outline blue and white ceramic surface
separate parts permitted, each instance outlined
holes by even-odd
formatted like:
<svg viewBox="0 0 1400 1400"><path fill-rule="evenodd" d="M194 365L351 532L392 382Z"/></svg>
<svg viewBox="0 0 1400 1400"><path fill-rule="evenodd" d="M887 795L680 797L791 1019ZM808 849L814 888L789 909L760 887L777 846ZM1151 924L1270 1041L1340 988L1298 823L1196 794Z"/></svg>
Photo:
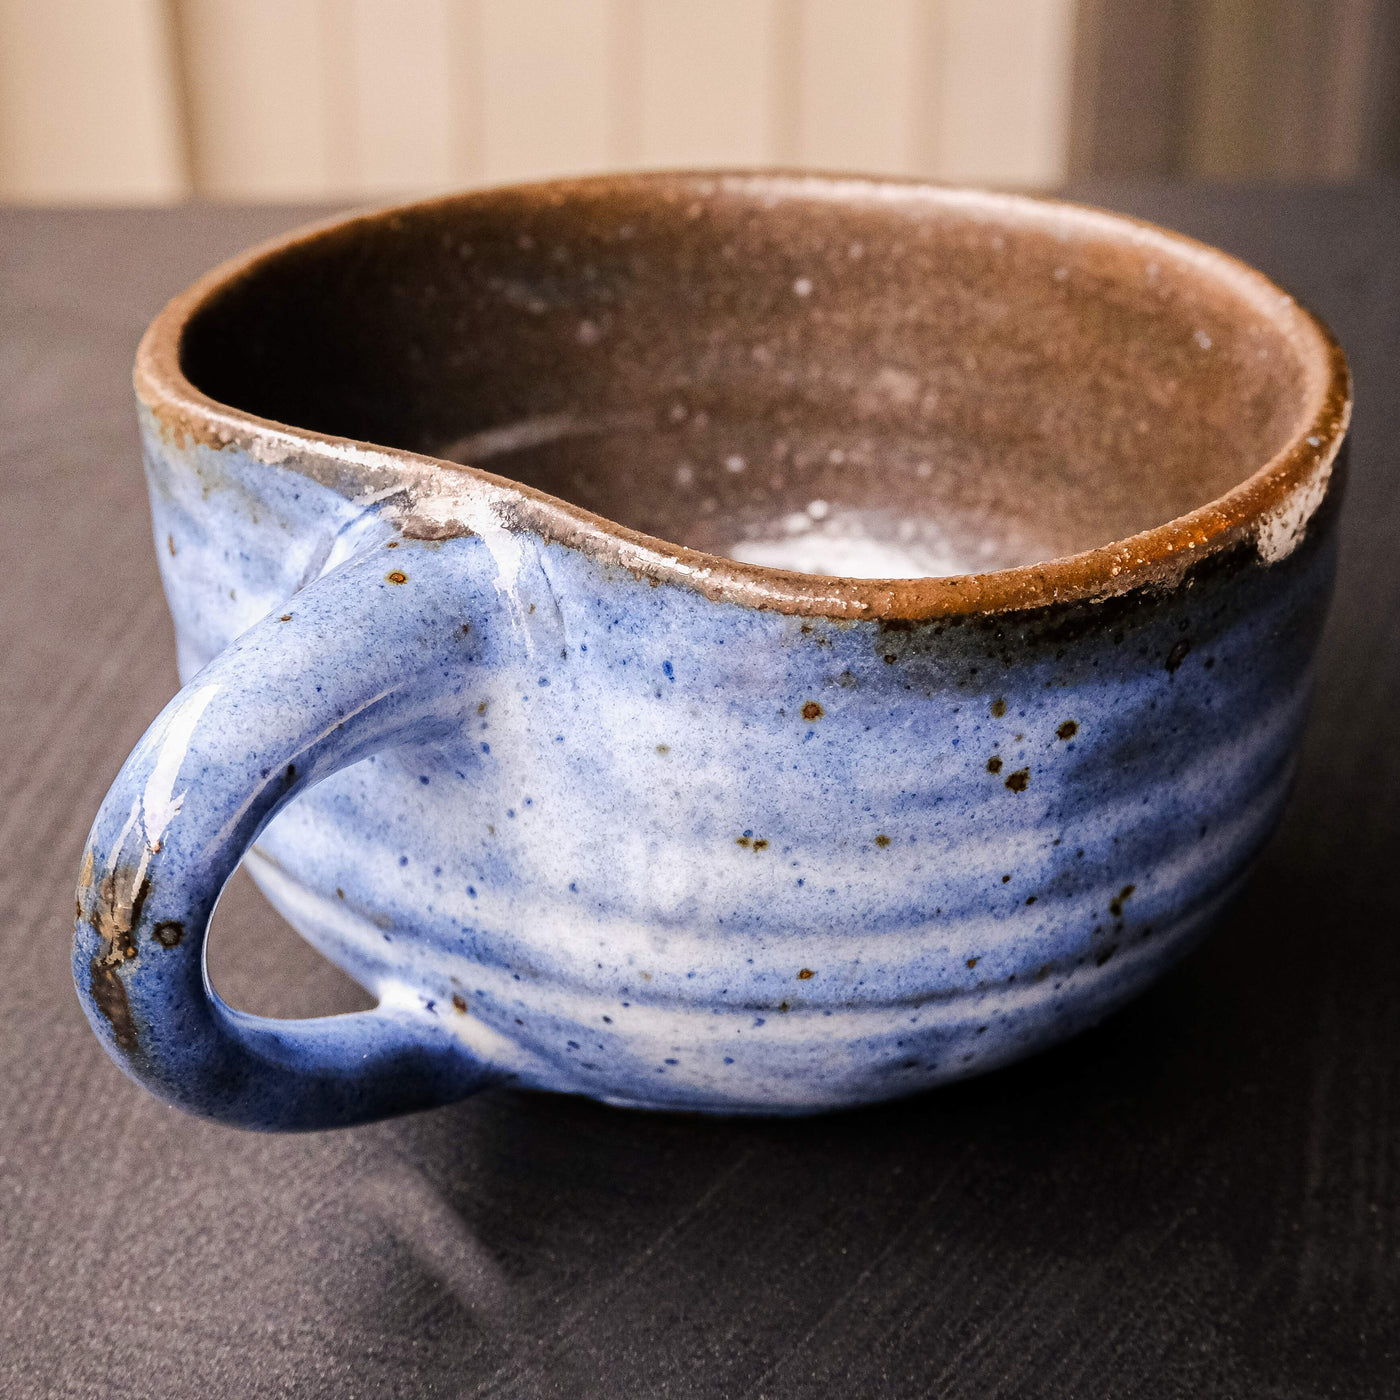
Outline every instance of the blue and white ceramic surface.
<svg viewBox="0 0 1400 1400"><path fill-rule="evenodd" d="M804 1113L901 1095L1008 1063L1094 1023L1142 989L1197 939L1238 885L1285 800L1331 578L1349 386L1343 355L1318 323L1258 273L1172 233L1065 204L875 180L701 174L578 181L475 194L333 223L245 255L170 304L144 340L136 376L156 539L185 684L130 755L95 821L81 871L73 972L88 1019L118 1065L165 1100L256 1129L329 1127L447 1101L494 1082L582 1093L619 1104L725 1113ZM379 998L375 1011L303 1022L259 1019L222 1004L204 972L205 931L222 886L241 860L292 925Z"/></svg>

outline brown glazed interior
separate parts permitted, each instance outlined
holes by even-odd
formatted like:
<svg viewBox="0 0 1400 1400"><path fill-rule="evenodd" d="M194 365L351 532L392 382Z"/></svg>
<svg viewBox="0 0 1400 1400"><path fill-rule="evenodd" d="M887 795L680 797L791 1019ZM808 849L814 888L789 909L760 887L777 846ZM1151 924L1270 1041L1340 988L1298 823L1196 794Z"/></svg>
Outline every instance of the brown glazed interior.
<svg viewBox="0 0 1400 1400"><path fill-rule="evenodd" d="M1343 355L1324 328L1263 276L1218 252L1145 224L1062 203L875 179L706 173L610 177L478 192L340 221L246 254L175 300L147 334L137 368L138 393L168 431L263 452L278 437L293 451L314 439L353 461L378 445L411 462L458 463L530 528L719 597L796 613L909 616L1019 607L1125 590L1244 537L1322 480L1346 429L1350 389ZM955 559L957 577L835 581L723 558L835 535L897 542L913 559Z"/></svg>

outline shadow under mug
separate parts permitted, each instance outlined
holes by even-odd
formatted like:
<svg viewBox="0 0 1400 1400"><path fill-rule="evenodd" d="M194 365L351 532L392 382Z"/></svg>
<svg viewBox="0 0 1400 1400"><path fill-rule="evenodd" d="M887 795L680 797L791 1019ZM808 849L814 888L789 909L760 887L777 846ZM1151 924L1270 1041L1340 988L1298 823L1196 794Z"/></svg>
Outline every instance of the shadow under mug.
<svg viewBox="0 0 1400 1400"><path fill-rule="evenodd" d="M613 177L480 192L347 219L294 235L227 263L170 304L143 340L135 373L158 550L186 684L130 755L94 823L79 882L74 974L89 1020L118 1065L167 1101L251 1128L322 1128L443 1102L499 1080L626 1104L720 1112L799 1113L887 1098L993 1068L1092 1024L1146 986L1208 927L1273 825L1286 793L1331 579L1350 388L1344 356L1322 326L1265 278L1223 254L1145 224L1064 203L875 179L708 173ZM207 984L203 944L220 889L241 860L288 921L379 998L374 1011L301 1022L255 1018L224 1005Z"/></svg>

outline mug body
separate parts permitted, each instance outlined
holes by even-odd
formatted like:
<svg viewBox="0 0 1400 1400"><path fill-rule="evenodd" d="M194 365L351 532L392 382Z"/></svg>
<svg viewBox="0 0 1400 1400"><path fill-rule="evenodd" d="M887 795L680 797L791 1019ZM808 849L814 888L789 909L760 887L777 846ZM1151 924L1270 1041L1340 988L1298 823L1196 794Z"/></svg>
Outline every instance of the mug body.
<svg viewBox="0 0 1400 1400"><path fill-rule="evenodd" d="M1326 507L1288 559L1266 563L1250 542L1194 566L1177 585L999 615L866 621L785 615L654 582L523 529L473 537L471 572L500 591L475 636L468 720L447 740L375 754L307 791L266 829L245 862L264 893L301 934L380 998L440 1016L480 1056L525 1086L589 1094L615 1103L723 1112L805 1112L891 1097L996 1067L1089 1026L1142 990L1209 926L1273 826L1288 788L1334 564L1336 508ZM394 544L394 523L284 463L266 464L237 448L177 447L148 421L145 445L156 534L186 681L259 616L291 604L300 583L366 543Z"/></svg>
<svg viewBox="0 0 1400 1400"><path fill-rule="evenodd" d="M156 542L186 687L131 758L96 825L80 886L75 974L93 1025L131 1074L190 1108L254 1126L325 1126L440 1101L497 1079L630 1105L731 1113L802 1113L893 1097L994 1068L1091 1025L1145 988L1204 932L1248 871L1287 795L1333 572L1350 380L1328 332L1258 273L1178 236L1072 205L879 180L662 174L480 193L340 222L245 256L173 302L144 343L136 377ZM379 998L377 1013L298 1028L241 1017L206 992L201 944L217 890L243 853L253 877L293 927Z"/></svg>

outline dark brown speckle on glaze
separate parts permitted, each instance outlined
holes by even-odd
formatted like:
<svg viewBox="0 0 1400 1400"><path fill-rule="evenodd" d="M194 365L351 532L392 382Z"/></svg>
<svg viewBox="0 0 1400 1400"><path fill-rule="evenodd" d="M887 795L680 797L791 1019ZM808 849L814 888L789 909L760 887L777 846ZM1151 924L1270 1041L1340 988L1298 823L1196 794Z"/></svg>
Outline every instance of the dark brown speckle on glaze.
<svg viewBox="0 0 1400 1400"><path fill-rule="evenodd" d="M152 937L159 945L168 949L176 947L183 940L185 933L185 927L183 922L175 920L166 920L158 923L152 928Z"/></svg>

